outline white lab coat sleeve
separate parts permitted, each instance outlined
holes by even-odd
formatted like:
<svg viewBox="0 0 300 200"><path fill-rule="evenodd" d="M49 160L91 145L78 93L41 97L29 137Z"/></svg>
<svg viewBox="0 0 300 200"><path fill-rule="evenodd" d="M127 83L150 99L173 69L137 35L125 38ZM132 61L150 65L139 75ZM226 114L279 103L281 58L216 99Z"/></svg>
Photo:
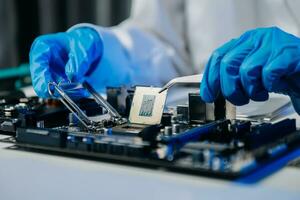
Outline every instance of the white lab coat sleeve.
<svg viewBox="0 0 300 200"><path fill-rule="evenodd" d="M175 77L180 75L191 74L189 70L189 59L187 55L184 33L184 1L178 0L138 0L133 2L132 12L130 18L119 25L114 27L106 28L90 24L80 24L73 26L70 30L80 27L90 27L97 31L102 38L104 43L104 53L99 65L89 78L91 83L98 89L102 89L106 86L135 85L145 84L149 85L160 86Z"/></svg>

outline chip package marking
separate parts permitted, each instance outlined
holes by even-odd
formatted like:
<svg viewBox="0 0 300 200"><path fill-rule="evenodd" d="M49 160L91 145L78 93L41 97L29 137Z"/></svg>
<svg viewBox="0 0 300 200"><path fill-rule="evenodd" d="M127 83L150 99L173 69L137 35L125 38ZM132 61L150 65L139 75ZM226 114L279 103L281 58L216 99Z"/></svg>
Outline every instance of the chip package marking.
<svg viewBox="0 0 300 200"><path fill-rule="evenodd" d="M139 114L139 116L151 117L152 116L153 108L155 100L155 95L143 95L143 98L141 108Z"/></svg>

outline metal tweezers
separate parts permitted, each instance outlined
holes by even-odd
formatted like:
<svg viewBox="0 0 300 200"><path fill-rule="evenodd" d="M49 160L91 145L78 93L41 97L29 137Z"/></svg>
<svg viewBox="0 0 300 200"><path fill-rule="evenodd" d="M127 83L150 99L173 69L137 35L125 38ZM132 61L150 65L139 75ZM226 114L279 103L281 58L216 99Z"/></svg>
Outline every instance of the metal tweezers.
<svg viewBox="0 0 300 200"><path fill-rule="evenodd" d="M195 74L197 75L184 76L175 78L168 82L159 92L160 93L172 87L173 85L178 84L184 84L199 83L200 84L202 80L203 74Z"/></svg>

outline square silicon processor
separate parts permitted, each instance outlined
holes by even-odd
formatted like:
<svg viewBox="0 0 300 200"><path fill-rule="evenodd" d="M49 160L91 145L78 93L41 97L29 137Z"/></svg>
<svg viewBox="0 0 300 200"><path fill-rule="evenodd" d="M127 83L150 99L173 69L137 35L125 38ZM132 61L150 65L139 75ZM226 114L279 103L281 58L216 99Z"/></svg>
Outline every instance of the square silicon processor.
<svg viewBox="0 0 300 200"><path fill-rule="evenodd" d="M130 112L129 119L130 123L151 125L158 124L161 122L161 118L162 116L167 94L167 90L161 93L158 92L162 89L161 88L155 87L136 87L135 93L133 99Z"/></svg>

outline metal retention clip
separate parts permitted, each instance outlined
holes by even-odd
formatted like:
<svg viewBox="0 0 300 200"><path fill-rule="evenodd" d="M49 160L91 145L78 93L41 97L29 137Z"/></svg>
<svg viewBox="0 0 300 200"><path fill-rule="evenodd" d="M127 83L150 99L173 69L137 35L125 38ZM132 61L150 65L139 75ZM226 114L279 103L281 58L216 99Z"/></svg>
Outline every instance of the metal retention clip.
<svg viewBox="0 0 300 200"><path fill-rule="evenodd" d="M54 97L58 97L61 102L75 115L85 128L92 131L103 127L104 122L111 121L112 121L119 124L124 123L124 120L118 112L100 95L86 82L85 82L81 84L80 83L76 84L73 83L71 84L75 86L71 89L85 89L93 98L98 105L104 108L107 112L107 113L94 116L87 116L86 114L72 99L64 90L63 87L65 85L58 84L53 82L49 82L48 85L48 91L50 95Z"/></svg>

